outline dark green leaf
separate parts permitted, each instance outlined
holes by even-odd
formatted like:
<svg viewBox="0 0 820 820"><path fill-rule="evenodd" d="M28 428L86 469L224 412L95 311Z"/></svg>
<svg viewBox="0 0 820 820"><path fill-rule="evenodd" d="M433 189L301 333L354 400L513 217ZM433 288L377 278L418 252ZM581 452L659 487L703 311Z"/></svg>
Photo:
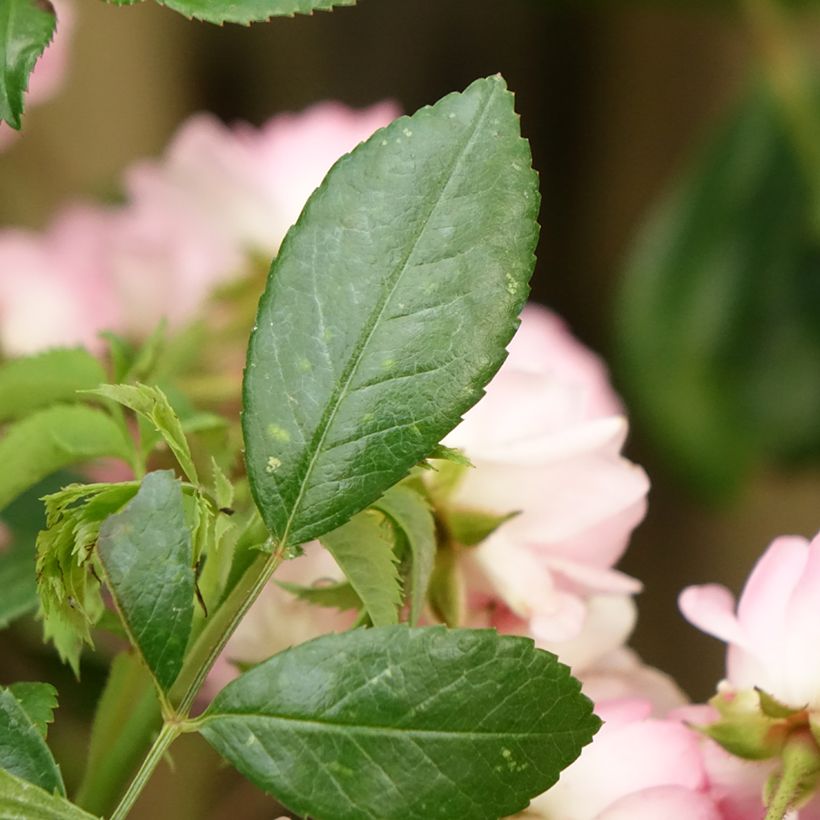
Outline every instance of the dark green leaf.
<svg viewBox="0 0 820 820"><path fill-rule="evenodd" d="M219 24L226 22L245 24L261 21L278 16L293 16L297 14L310 14L318 10L329 10L334 7L355 5L356 0L157 0L162 4L188 17Z"/></svg>
<svg viewBox="0 0 820 820"><path fill-rule="evenodd" d="M620 304L619 344L625 380L641 429L646 429L674 468L695 487L718 495L734 488L756 462L820 456L820 239L813 224L810 189L783 123L779 104L759 90L738 111L675 190L656 209L641 232L626 272Z"/></svg>
<svg viewBox="0 0 820 820"><path fill-rule="evenodd" d="M114 658L106 685L98 704L92 729L87 761L83 779L76 796L77 803L93 813L109 814L116 803L124 779L137 768L161 724L160 710L150 676L144 665L134 653L121 653Z"/></svg>
<svg viewBox="0 0 820 820"><path fill-rule="evenodd" d="M65 790L59 769L39 729L37 720L31 717L22 704L9 689L0 689L0 768L48 791L65 795Z"/></svg>
<svg viewBox="0 0 820 820"><path fill-rule="evenodd" d="M181 667L192 624L195 579L191 535L185 520L181 486L171 471L157 471L146 475L136 496L120 513L107 519L99 531L98 553L107 581L133 641L161 688L167 690L175 680Z"/></svg>
<svg viewBox="0 0 820 820"><path fill-rule="evenodd" d="M20 130L24 93L28 86L29 77L37 60L53 37L56 26L56 16L53 8L47 0L4 0L0 6L0 120Z"/></svg>
<svg viewBox="0 0 820 820"><path fill-rule="evenodd" d="M464 546L475 546L490 536L497 528L517 515L519 513L512 512L502 515L479 510L460 508L448 508L445 514L447 529L454 540Z"/></svg>
<svg viewBox="0 0 820 820"><path fill-rule="evenodd" d="M53 713L58 704L56 689L51 684L36 682L19 682L10 685L8 688L23 708L32 723L44 739L46 738L48 725L53 721Z"/></svg>
<svg viewBox="0 0 820 820"><path fill-rule="evenodd" d="M309 587L281 581L276 583L282 588L309 603L319 606L339 609L343 611L362 608L362 600L349 582L321 584Z"/></svg>
<svg viewBox="0 0 820 820"><path fill-rule="evenodd" d="M58 795L51 794L28 782L0 769L0 816L5 820L97 820L88 814Z"/></svg>
<svg viewBox="0 0 820 820"><path fill-rule="evenodd" d="M580 685L553 655L536 649L529 639L476 630L413 629L400 626L354 631L322 637L275 656L228 685L207 710L200 730L208 741L246 776L298 814L324 820L421 820L462 818L494 820L523 810L530 799L555 783L561 770L572 762L600 725L589 700L580 693Z"/></svg>
<svg viewBox="0 0 820 820"><path fill-rule="evenodd" d="M9 427L0 440L0 462L3 468L0 472L0 510L26 489L58 470L68 466L107 456L129 461L131 456L130 443L121 430L108 415L96 409L82 406L58 405L35 413Z"/></svg>
<svg viewBox="0 0 820 820"><path fill-rule="evenodd" d="M198 476L181 422L164 394L158 387L143 385L121 385L104 385L88 392L116 402L132 410L152 425L162 437L175 456L180 466L192 483L198 483ZM209 416L209 420L219 417Z"/></svg>
<svg viewBox="0 0 820 820"><path fill-rule="evenodd" d="M0 366L0 421L22 417L40 408L56 402L76 399L76 391L95 387L106 380L105 372L99 361L84 349L54 349L26 358L13 359Z"/></svg>
<svg viewBox="0 0 820 820"><path fill-rule="evenodd" d="M423 610L436 556L436 538L435 523L429 506L425 498L408 486L398 485L387 492L374 506L388 516L404 536L410 551L410 623L416 625Z"/></svg>
<svg viewBox="0 0 820 820"><path fill-rule="evenodd" d="M528 145L521 137L511 95L499 76L483 80L381 130L334 166L287 236L272 267L250 343L244 387L244 430L248 472L257 506L275 537L290 544L299 544L336 528L395 484L454 427L501 364L527 294L538 230L535 222L539 198Z"/></svg>
<svg viewBox="0 0 820 820"><path fill-rule="evenodd" d="M397 568L397 557L394 549L395 539L392 527L381 513L373 510L366 510L341 527L323 536L321 542L328 550L344 573L364 605L374 625L380 626L398 623L398 610L401 604L401 588Z"/></svg>

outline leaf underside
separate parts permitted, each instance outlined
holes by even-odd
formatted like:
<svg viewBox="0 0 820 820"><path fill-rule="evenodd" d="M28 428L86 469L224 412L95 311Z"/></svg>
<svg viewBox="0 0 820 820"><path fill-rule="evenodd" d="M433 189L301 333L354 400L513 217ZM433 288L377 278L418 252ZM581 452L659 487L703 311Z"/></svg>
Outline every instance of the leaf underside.
<svg viewBox="0 0 820 820"><path fill-rule="evenodd" d="M245 376L243 425L247 466L254 498L273 536L296 545L333 530L376 499L423 459L483 394L483 388L501 364L527 293L538 229L536 218L539 198L528 145L521 137L512 97L500 76L487 78L381 130L334 166L287 236L272 268L251 338Z"/></svg>
<svg viewBox="0 0 820 820"><path fill-rule="evenodd" d="M245 775L297 814L323 820L425 820L432 818L481 820L508 816L525 808L529 799L547 789L588 743L599 724L589 700L580 693L580 685L553 655L534 648L530 640L483 630L412 629L400 626L355 631L321 637L271 658L224 688L206 713L201 730L206 739Z"/></svg>
<svg viewBox="0 0 820 820"><path fill-rule="evenodd" d="M160 687L166 691L175 680L181 668L192 624L195 580L191 534L185 520L182 490L172 471L156 471L147 475L134 499L119 513L108 518L100 529L98 552L107 580L129 632Z"/></svg>

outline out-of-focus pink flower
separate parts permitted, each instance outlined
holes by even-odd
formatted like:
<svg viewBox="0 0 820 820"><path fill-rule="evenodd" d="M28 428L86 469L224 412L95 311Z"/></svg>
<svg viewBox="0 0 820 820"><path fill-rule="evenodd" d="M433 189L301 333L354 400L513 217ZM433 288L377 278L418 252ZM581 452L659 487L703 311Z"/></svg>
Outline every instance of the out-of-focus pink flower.
<svg viewBox="0 0 820 820"><path fill-rule="evenodd" d="M627 433L627 424L600 360L571 337L562 322L544 309L530 304L523 313L521 327L511 345L509 357L487 389L487 394L466 416L444 443L463 449L476 467L466 472L447 502L453 507L499 513L520 512L468 554L474 572L484 576L489 588L513 614L527 623L526 630L542 646L551 647L579 636L589 622L588 610L590 599L626 597L641 589L639 583L612 568L625 549L631 532L644 516L649 483L644 471L619 455ZM620 630L624 638L632 625Z"/></svg>
<svg viewBox="0 0 820 820"><path fill-rule="evenodd" d="M27 354L50 346L80 343L98 348L97 332L107 328L139 339L151 332L164 317L172 327L193 319L212 290L248 272L251 254L272 255L308 198L335 160L399 113L388 102L356 112L336 103L323 103L303 113L277 116L259 130L243 124L230 129L208 115L198 115L183 125L163 160L140 163L126 173L129 201L122 207L71 206L44 234L11 230L0 232L0 349L7 355Z"/></svg>
<svg viewBox="0 0 820 820"><path fill-rule="evenodd" d="M118 326L120 313L109 286L104 265L103 242L108 223L106 214L95 209L75 207L64 212L44 235L11 229L0 232L0 348L8 355L24 355L49 347L82 344L94 350L99 347L98 333L101 329Z"/></svg>
<svg viewBox="0 0 820 820"><path fill-rule="evenodd" d="M757 563L746 584L735 613L734 598L726 588L716 585L689 587L680 595L680 607L687 619L700 629L728 643L727 680L734 690L758 688L773 696L782 703L797 709L805 707L820 709L820 658L816 650L820 642L820 535L810 542L806 538L785 536L775 540Z"/></svg>
<svg viewBox="0 0 820 820"><path fill-rule="evenodd" d="M201 220L209 232L221 237L237 251L273 255L308 198L337 159L400 114L392 103L383 103L361 111L353 111L340 104L327 101L300 113L276 116L260 129L242 123L230 128L208 114L193 117L178 132L161 161L147 161L133 167L125 176L130 197L141 208L154 215L184 213Z"/></svg>
<svg viewBox="0 0 820 820"><path fill-rule="evenodd" d="M650 702L633 699L600 706L596 710L605 722L591 744L584 749L579 759L563 772L558 783L550 790L533 800L525 816L574 820L677 820L724 820L717 805L708 792L708 782L696 734L680 722L673 720L660 720L649 717L652 709Z"/></svg>
<svg viewBox="0 0 820 820"><path fill-rule="evenodd" d="M232 663L252 664L260 662L285 649L327 633L344 631L352 626L356 616L354 612L341 612L336 609L309 604L272 582L267 586L241 623L228 644L221 659L209 679L209 690L215 691L238 674ZM317 541L304 545L304 555L286 562L277 572L275 580L304 586L311 586L342 581L343 574L329 553Z"/></svg>
<svg viewBox="0 0 820 820"><path fill-rule="evenodd" d="M29 78L28 90L25 96L25 109L43 102L53 96L61 84L66 70L71 32L73 28L73 5L71 0L51 0L57 15L57 27L53 40L36 63L33 71ZM4 123L0 123L0 150L9 145L19 133Z"/></svg>

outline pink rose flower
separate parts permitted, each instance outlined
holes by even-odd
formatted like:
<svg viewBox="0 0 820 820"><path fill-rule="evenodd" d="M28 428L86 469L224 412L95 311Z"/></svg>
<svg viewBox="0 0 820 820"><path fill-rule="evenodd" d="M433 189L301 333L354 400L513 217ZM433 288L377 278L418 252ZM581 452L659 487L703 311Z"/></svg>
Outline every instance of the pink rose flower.
<svg viewBox="0 0 820 820"><path fill-rule="evenodd" d="M498 513L519 512L477 547L468 551L472 574L485 579L474 586L485 599L468 601L468 607L494 607L492 597L502 601L501 618L507 610L519 619L541 646L554 648L581 635L590 619L590 600L607 599L621 612L610 624L623 640L631 629L633 616L626 597L638 591L641 584L612 568L626 548L631 532L644 516L649 483L644 471L620 456L628 427L600 360L571 337L563 323L545 309L532 305L525 309L518 334L510 346L510 355L487 389L487 393L444 442L464 450L476 468L467 470L447 503L453 507ZM596 629L587 631L597 639Z"/></svg>
<svg viewBox="0 0 820 820"><path fill-rule="evenodd" d="M724 820L714 800L708 793L708 782L697 735L679 721L650 718L652 707L649 702L635 699L597 706L596 711L605 721L602 728L576 762L563 772L558 783L533 801L524 816L579 820Z"/></svg>
<svg viewBox="0 0 820 820"><path fill-rule="evenodd" d="M817 710L820 706L820 660L816 648L820 643L820 536L810 542L802 537L785 536L775 540L757 563L744 588L736 612L732 594L724 587L713 584L686 588L680 596L680 609L690 622L702 630L728 643L727 664L727 681L734 690L743 690L758 687L787 706Z"/></svg>
<svg viewBox="0 0 820 820"><path fill-rule="evenodd" d="M400 114L392 103L383 103L361 111L353 111L340 104L327 101L298 114L285 114L273 118L260 129L242 123L230 128L208 114L195 116L182 126L161 161L147 161L134 166L126 175L127 188L134 204L154 215L182 213L200 220L208 231L222 238L240 253L256 252L268 257L274 254L288 229L296 220L308 198L337 159Z"/></svg>
<svg viewBox="0 0 820 820"><path fill-rule="evenodd" d="M131 201L118 208L72 206L42 234L12 230L0 231L0 349L6 355L24 355L50 346L80 344L99 350L98 332L106 328L139 339L150 333L164 317L174 327L194 319L213 289L248 273L252 254L272 255L316 186L335 160L399 113L387 102L359 112L335 103L323 103L303 113L275 117L259 130L243 124L230 129L208 115L198 115L182 126L162 161L141 162L125 174Z"/></svg>
<svg viewBox="0 0 820 820"><path fill-rule="evenodd" d="M38 60L29 78L29 83L24 102L26 109L46 101L54 95L62 83L68 60L68 48L74 21L73 6L71 0L51 0L57 15L57 26L53 40ZM4 123L0 123L0 151L13 142L19 133Z"/></svg>

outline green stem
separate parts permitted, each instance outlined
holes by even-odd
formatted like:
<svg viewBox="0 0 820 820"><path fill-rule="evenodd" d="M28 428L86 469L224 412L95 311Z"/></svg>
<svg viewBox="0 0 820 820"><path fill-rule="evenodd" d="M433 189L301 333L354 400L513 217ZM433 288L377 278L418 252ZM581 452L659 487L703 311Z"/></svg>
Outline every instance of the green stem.
<svg viewBox="0 0 820 820"><path fill-rule="evenodd" d="M109 820L124 820L138 798L154 770L170 746L182 731L181 727L176 724L165 724L154 742L137 774L117 807L111 816Z"/></svg>
<svg viewBox="0 0 820 820"><path fill-rule="evenodd" d="M169 695L170 702L177 704L177 712L183 719L187 717L194 700L212 667L235 630L283 560L286 547L281 543L269 556L261 555L249 568L206 624L195 642Z"/></svg>
<svg viewBox="0 0 820 820"><path fill-rule="evenodd" d="M776 0L743 0L743 5L750 30L762 59L769 83L777 98L797 154L808 180L813 200L813 226L820 229L820 114L813 90L809 62L800 47L795 29L785 12Z"/></svg>
<svg viewBox="0 0 820 820"><path fill-rule="evenodd" d="M820 751L809 733L798 732L787 741L782 754L782 770L773 780L774 791L768 799L765 820L782 820L806 796L816 787L820 765Z"/></svg>

